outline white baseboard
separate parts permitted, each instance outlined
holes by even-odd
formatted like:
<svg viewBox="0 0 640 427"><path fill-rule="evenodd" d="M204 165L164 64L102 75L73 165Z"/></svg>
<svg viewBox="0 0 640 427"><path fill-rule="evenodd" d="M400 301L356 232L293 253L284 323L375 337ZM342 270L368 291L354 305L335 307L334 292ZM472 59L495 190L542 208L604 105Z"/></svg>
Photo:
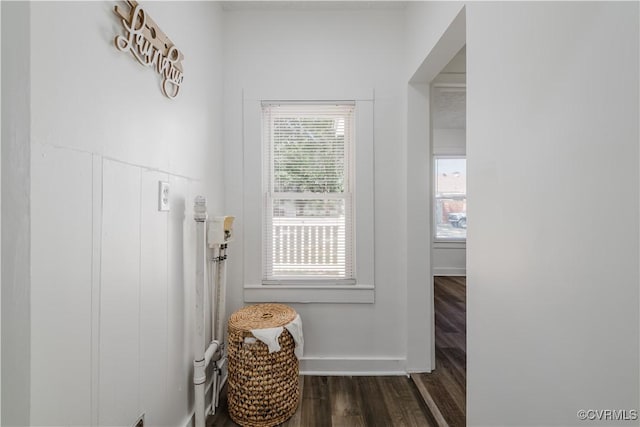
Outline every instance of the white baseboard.
<svg viewBox="0 0 640 427"><path fill-rule="evenodd" d="M402 358L352 358L346 357L342 358L338 357L302 357L300 361L300 375L346 376L392 376L407 375L406 366L406 359Z"/></svg>
<svg viewBox="0 0 640 427"><path fill-rule="evenodd" d="M433 268L433 275L436 276L466 276L466 268Z"/></svg>

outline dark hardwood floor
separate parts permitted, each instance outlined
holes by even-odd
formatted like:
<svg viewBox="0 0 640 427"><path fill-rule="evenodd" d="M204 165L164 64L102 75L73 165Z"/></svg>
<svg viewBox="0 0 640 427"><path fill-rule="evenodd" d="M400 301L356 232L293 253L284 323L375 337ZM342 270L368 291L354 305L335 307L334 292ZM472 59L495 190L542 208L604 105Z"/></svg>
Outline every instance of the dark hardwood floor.
<svg viewBox="0 0 640 427"><path fill-rule="evenodd" d="M447 426L454 427L465 426L466 422L466 277L449 277L437 276L434 281L435 334L436 346L436 369L428 374L412 374L411 376L429 409L438 423L439 427Z"/></svg>
<svg viewBox="0 0 640 427"><path fill-rule="evenodd" d="M301 402L296 413L286 422L281 425L285 427L387 427L396 426L419 427L436 427L436 421L430 414L411 380L403 376L379 377L301 376ZM222 393L220 406L215 415L207 420L207 427L219 427L238 426L228 416L226 393Z"/></svg>

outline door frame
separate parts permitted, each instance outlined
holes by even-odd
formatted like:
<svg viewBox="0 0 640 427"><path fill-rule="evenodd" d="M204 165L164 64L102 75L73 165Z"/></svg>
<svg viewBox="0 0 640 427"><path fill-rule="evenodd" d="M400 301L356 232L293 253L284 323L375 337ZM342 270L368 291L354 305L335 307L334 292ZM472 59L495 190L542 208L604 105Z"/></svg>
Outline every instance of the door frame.
<svg viewBox="0 0 640 427"><path fill-rule="evenodd" d="M435 326L433 277L431 265L433 233L432 226L432 182L430 103L430 87L433 80L466 43L466 8L462 7L450 23L430 52L426 52L425 58L414 74L409 80L407 90L407 194L407 242L406 246L407 262L406 276L407 282L407 372L431 372L435 367Z"/></svg>

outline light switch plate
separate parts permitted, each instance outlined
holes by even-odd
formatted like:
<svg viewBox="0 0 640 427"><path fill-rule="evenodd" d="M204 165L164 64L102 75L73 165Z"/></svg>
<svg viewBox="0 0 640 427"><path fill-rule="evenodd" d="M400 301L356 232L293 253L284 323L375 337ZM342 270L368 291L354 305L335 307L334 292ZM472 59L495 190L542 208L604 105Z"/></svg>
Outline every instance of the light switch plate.
<svg viewBox="0 0 640 427"><path fill-rule="evenodd" d="M168 182L159 181L159 188L158 211L170 211L169 196L169 192L170 186Z"/></svg>

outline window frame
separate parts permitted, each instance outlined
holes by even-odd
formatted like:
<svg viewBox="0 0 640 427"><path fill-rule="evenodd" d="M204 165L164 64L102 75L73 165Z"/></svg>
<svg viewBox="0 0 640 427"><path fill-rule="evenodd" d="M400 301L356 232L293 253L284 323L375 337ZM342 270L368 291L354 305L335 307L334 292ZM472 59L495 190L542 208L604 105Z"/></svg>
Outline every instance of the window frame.
<svg viewBox="0 0 640 427"><path fill-rule="evenodd" d="M432 222L433 244L437 247L439 246L443 248L451 247L454 244L466 244L467 238L466 231L464 238L437 238L438 230L438 226L436 218L437 198L437 164L438 160L455 159L461 159L465 160L465 176L466 174L466 164L467 156L460 154L451 155L437 154L433 154L432 157L432 204L432 210L431 214ZM467 194L465 191L465 201L467 198Z"/></svg>
<svg viewBox="0 0 640 427"><path fill-rule="evenodd" d="M243 89L242 118L241 131L237 135L242 147L236 152L242 157L243 182L231 183L230 187L236 189L227 196L241 200L243 214L237 215L236 236L236 250L243 252L237 267L243 288L243 300L247 303L270 302L276 301L286 303L359 303L370 304L375 302L375 287L374 184L374 90L367 88L357 88L345 91L337 90L333 93L316 93L312 90L270 88L269 90L258 92ZM264 207L262 181L262 128L261 123L262 103L275 101L322 102L333 102L350 101L355 102L355 135L353 160L357 163L354 169L354 254L355 284L338 281L329 281L321 283L297 280L286 283L271 284L262 282L262 211Z"/></svg>
<svg viewBox="0 0 640 427"><path fill-rule="evenodd" d="M356 133L355 125L356 105L355 101L262 101L261 106L263 110L261 125L263 132L262 145L263 161L262 180L263 192L262 233L263 237L262 264L262 285L356 285L355 234L356 223L355 210L355 147ZM300 193L298 198L294 197L297 193L276 193L271 191L273 172L274 145L264 137L266 125L264 111L265 106L280 106L278 105L291 106L329 106L333 105L348 106L352 108L350 128L350 141L345 141L345 174L347 178L347 187L343 193ZM267 219L273 220L273 202L278 198L282 199L301 200L311 198L316 199L342 199L349 207L348 211L351 218L345 218L345 266L350 266L350 276L343 278L332 278L305 276L287 278L283 277L266 278L267 262L273 262L273 257L267 256L268 238L273 238ZM273 130L270 125L270 133L273 134ZM292 197L283 197L287 195Z"/></svg>

